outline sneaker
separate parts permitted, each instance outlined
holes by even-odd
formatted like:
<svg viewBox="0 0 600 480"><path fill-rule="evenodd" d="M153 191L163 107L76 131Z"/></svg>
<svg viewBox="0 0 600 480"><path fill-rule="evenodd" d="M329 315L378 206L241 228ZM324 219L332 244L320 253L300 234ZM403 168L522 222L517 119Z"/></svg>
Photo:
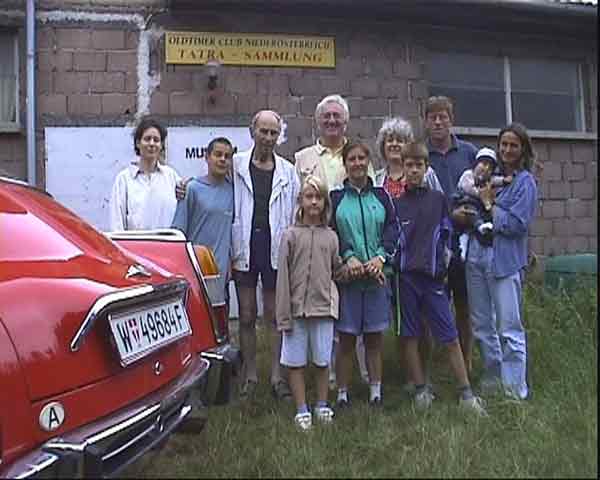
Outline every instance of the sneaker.
<svg viewBox="0 0 600 480"><path fill-rule="evenodd" d="M404 383L401 388L402 388L403 392L412 397L416 394L416 386L413 382L409 381L405 383ZM428 381L425 385L426 389L435 397L434 388L433 384Z"/></svg>
<svg viewBox="0 0 600 480"><path fill-rule="evenodd" d="M485 410L485 406L484 402L482 398L477 396L473 396L467 399L459 398L459 407L465 410L469 410L481 417L487 417L488 415L487 411Z"/></svg>
<svg viewBox="0 0 600 480"><path fill-rule="evenodd" d="M322 407L315 407L314 412L316 417L319 422L326 424L332 423L335 414L333 410L330 406L326 406Z"/></svg>
<svg viewBox="0 0 600 480"><path fill-rule="evenodd" d="M414 395L414 403L416 408L420 410L426 410L430 408L435 397L433 393L427 388L422 391Z"/></svg>
<svg viewBox="0 0 600 480"><path fill-rule="evenodd" d="M310 430L312 427L312 415L309 411L305 413L299 413L295 415L294 420L295 425L301 430L306 431Z"/></svg>
<svg viewBox="0 0 600 480"><path fill-rule="evenodd" d="M289 386L287 382L283 380L279 380L271 386L272 390L272 394L276 399L281 400L289 400L293 397Z"/></svg>
<svg viewBox="0 0 600 480"><path fill-rule="evenodd" d="M239 395L241 400L253 399L257 386L257 381L249 379L245 381L245 382L240 390L240 394Z"/></svg>

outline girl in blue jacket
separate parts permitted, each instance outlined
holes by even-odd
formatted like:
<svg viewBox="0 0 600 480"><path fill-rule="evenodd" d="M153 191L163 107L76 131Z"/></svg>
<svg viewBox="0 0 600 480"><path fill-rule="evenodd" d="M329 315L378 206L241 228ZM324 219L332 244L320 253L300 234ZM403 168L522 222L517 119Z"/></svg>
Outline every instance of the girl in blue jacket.
<svg viewBox="0 0 600 480"><path fill-rule="evenodd" d="M336 363L338 386L337 406L342 408L349 405L348 386L352 376L353 354L357 335L364 334L370 390L369 405L380 406L382 399L381 386L383 333L390 323L390 298L382 268L393 259L398 233L395 211L389 196L382 187L375 187L367 172L370 162L370 151L367 144L349 141L343 149L342 156L347 175L343 188L331 191L332 209L332 226L339 236L340 254L348 269L350 282L340 286L340 299L339 318L336 328L340 336L340 347L336 354Z"/></svg>

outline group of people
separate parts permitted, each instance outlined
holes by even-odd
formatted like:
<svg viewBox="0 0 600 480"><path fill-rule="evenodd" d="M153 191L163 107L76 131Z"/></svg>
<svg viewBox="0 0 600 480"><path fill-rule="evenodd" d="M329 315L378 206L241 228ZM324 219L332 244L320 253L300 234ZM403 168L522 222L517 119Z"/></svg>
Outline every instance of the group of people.
<svg viewBox="0 0 600 480"><path fill-rule="evenodd" d="M399 117L385 120L377 136L375 152L364 142L345 137L350 115L347 102L339 95L328 95L319 102L314 113L318 136L316 143L295 153L292 163L274 151L283 123L276 111L260 110L249 125L254 147L238 154L228 138L214 138L204 150L208 174L184 180L160 160L167 132L154 118L144 118L133 134L138 161L117 175L110 202L110 223L113 230L171 227L180 229L190 241L213 248L226 292L230 278L235 282L239 308L239 339L243 360L241 398L252 397L258 383L256 360L257 283L262 282L263 321L269 328L272 351L270 381L274 397L293 397L297 410L294 420L299 429L310 429L314 420L329 423L335 414L328 400L330 386L337 388L336 410L351 406L350 388L355 355L369 389L369 405L374 408L382 405L382 358L383 334L393 323L406 382L417 408L430 408L435 398L430 379L429 353L434 339L445 348L457 386L459 407L479 415L487 415L483 400L472 391L470 380L473 337L480 346L483 371L480 387L481 395L501 394L522 400L529 396L526 374L527 344L521 309L523 277L527 262L527 236L537 202L536 182L530 171L536 155L525 127L514 122L500 131L496 148L480 148L457 138L451 131L454 120L453 104L446 96L429 97L424 112L425 140L416 140L410 123ZM305 369L310 361L315 366L316 402L311 409L306 400Z"/></svg>

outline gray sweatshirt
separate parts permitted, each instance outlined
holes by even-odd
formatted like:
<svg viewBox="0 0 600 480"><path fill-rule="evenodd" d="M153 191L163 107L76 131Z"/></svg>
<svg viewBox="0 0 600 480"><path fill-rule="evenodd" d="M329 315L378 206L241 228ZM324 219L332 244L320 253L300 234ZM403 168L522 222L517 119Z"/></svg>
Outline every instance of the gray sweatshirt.
<svg viewBox="0 0 600 480"><path fill-rule="evenodd" d="M276 290L276 315L277 329L281 331L293 328L293 318L312 317L327 317L338 318L338 291L333 278L342 266L337 235L327 225L309 226L297 223L285 230L280 244Z"/></svg>

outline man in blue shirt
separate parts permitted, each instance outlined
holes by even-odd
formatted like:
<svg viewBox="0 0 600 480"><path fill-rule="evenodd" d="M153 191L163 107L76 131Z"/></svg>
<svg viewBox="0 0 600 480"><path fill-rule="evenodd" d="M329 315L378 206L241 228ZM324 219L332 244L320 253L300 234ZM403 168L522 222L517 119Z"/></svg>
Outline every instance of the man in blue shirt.
<svg viewBox="0 0 600 480"><path fill-rule="evenodd" d="M456 191L458 182L464 171L474 167L477 148L471 143L458 139L451 131L454 119L452 101L446 96L432 96L426 101L424 122L427 135L427 145L429 152L430 164L438 177L448 201ZM471 356L473 341L472 329L469 317L465 271L465 267L458 253L458 238L453 238L452 244L454 252L448 271L448 286L452 296L455 309L456 322L467 372L471 371ZM455 215L454 221L461 221Z"/></svg>
<svg viewBox="0 0 600 480"><path fill-rule="evenodd" d="M207 175L192 179L187 186L187 192L184 199L179 200L171 227L181 230L193 244L202 244L211 248L215 256L220 272L221 287L227 299L227 284L230 277L230 263L233 211L233 189L230 173L232 164L233 148L230 141L226 138L220 137L212 140L207 147L205 155L208 167Z"/></svg>

